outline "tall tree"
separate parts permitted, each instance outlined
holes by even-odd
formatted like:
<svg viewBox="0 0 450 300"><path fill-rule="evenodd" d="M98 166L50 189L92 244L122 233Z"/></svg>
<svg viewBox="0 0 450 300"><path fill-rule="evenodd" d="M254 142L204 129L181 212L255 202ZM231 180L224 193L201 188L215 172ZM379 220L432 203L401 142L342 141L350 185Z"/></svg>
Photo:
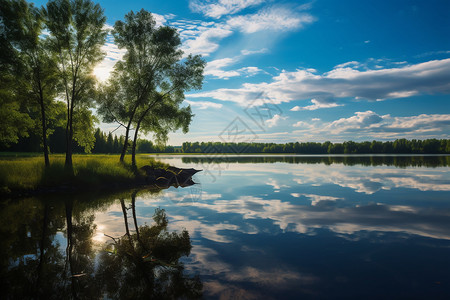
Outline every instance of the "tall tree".
<svg viewBox="0 0 450 300"><path fill-rule="evenodd" d="M104 57L101 47L105 43L106 32L103 28L106 19L99 4L95 4L89 0L52 0L47 3L47 26L51 34L50 43L52 49L58 56L58 70L61 77L63 86L67 112L66 135L66 152L65 165L69 170L73 170L72 157L72 145L74 137L80 140L81 138L74 136L74 127L76 120L76 115L83 112L86 116L86 110L91 104L93 99L95 80L92 74L93 67Z"/></svg>
<svg viewBox="0 0 450 300"><path fill-rule="evenodd" d="M133 165L135 165L135 149L140 127L150 129L168 128L155 125L155 115L158 105L161 112L169 107L178 111L178 114L170 114L175 118L182 116L185 122L173 122L186 130L192 116L188 108L181 109L180 105L184 97L184 91L193 88L201 88L205 63L200 56L189 56L185 59L182 59L183 52L179 49L181 42L176 29L166 26L157 27L152 14L142 9L138 13L131 12L126 15L124 22L118 20L115 24L113 34L117 45L127 50L122 61L116 63L115 70L102 94L99 111L107 122L116 121L125 127L126 133L120 159L123 162L129 143L129 134L133 124L135 132L133 142ZM163 115L158 115L161 119L167 117Z"/></svg>
<svg viewBox="0 0 450 300"><path fill-rule="evenodd" d="M17 39L14 43L15 47L20 51L19 59L23 69L22 76L16 76L20 80L21 92L24 98L31 100L38 104L40 113L40 124L45 164L48 168L50 164L49 159L49 152L47 140L48 136L48 121L46 115L53 102L56 95L57 87L56 65L52 56L47 46L47 37L43 34L44 20L44 10L36 8L33 4L29 4L24 0L19 0L15 2L16 10L22 15L18 20L18 25L19 30Z"/></svg>
<svg viewBox="0 0 450 300"><path fill-rule="evenodd" d="M21 16L20 10L17 7L17 1L5 0L0 0L0 95L0 145L7 146L18 142L20 137L24 137L28 136L28 131L32 126L32 121L25 109L25 103L17 95L18 90L20 90L20 86L16 78L18 74L22 74L23 72L19 57L20 53L12 41L16 41L20 35L19 20Z"/></svg>

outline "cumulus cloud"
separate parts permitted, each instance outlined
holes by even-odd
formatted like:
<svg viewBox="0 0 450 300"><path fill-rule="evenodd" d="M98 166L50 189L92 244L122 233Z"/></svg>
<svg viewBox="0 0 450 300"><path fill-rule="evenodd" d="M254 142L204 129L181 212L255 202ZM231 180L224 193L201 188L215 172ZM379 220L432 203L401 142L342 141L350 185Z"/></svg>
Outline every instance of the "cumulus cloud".
<svg viewBox="0 0 450 300"><path fill-rule="evenodd" d="M401 67L362 71L355 68L339 66L326 73L318 74L313 70L300 69L292 72L283 71L272 78L272 82L252 83L244 83L240 88L232 89L220 89L194 94L190 97L211 97L218 100L236 102L243 106L247 106L257 94L263 92L275 103L289 102L297 100L315 99L316 101L309 109L317 108L325 103L329 105L341 98L352 98L358 100L378 101L397 98L408 97L413 95L426 94L450 93L450 59L430 61Z"/></svg>
<svg viewBox="0 0 450 300"><path fill-rule="evenodd" d="M184 41L183 48L184 52L194 54L200 54L204 56L209 56L209 54L214 52L218 49L220 40L231 35L233 33L227 26L223 26L220 24L216 24L211 27L204 26L197 28L193 29L191 34L191 38Z"/></svg>
<svg viewBox="0 0 450 300"><path fill-rule="evenodd" d="M352 129L369 128L375 126L385 119L389 119L389 115L381 116L372 111L368 111L364 112L356 112L354 116L347 118L342 118L338 120L332 122L326 127L330 129L335 128L339 130Z"/></svg>
<svg viewBox="0 0 450 300"><path fill-rule="evenodd" d="M288 118L286 117L282 117L278 114L275 114L272 118L265 121L267 126L270 128L278 125L281 120L284 120Z"/></svg>
<svg viewBox="0 0 450 300"><path fill-rule="evenodd" d="M356 135L361 138L371 139L418 138L422 139L439 137L444 138L448 137L442 133L450 131L450 114L422 114L417 116L399 117L393 117L389 114L385 115L380 115L372 111L366 111L364 112L357 112L352 116L329 122L320 122L308 123L300 121L292 125L299 128L296 133L302 134L303 133L314 136L323 136L329 134L338 139L355 139Z"/></svg>
<svg viewBox="0 0 450 300"><path fill-rule="evenodd" d="M237 13L248 7L255 6L264 2L264 0L228 0L210 1L190 0L189 5L190 9L195 12L200 12L209 17L215 18L219 18L224 15L228 15Z"/></svg>
<svg viewBox="0 0 450 300"><path fill-rule="evenodd" d="M294 125L293 123L293 127L311 128L312 128L312 125L306 122L302 121L300 121L296 122Z"/></svg>
<svg viewBox="0 0 450 300"><path fill-rule="evenodd" d="M254 14L244 15L232 17L228 19L227 24L234 28L236 28L242 32L247 33L253 33L264 30L275 31L281 31L297 29L301 28L305 25L314 22L315 18L311 15L306 13L300 14L293 10L286 7L277 6L265 8Z"/></svg>

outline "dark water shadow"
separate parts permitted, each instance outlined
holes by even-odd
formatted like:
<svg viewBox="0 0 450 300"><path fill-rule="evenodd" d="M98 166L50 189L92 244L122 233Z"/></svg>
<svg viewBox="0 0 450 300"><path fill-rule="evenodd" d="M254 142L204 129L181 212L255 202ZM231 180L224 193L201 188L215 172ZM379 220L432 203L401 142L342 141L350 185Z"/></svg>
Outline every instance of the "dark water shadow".
<svg viewBox="0 0 450 300"><path fill-rule="evenodd" d="M136 197L140 194L157 194L161 190L134 190L100 197L88 194L83 197L70 195L54 197L20 199L10 203L3 203L0 212L0 286L3 299L147 299L151 298L168 299L178 298L195 299L202 296L202 283L198 277L185 275L180 258L189 255L192 247L188 231L172 232L168 230L168 217L163 209L155 208L155 213L150 225L138 226L136 214ZM99 248L93 239L96 231L95 212L107 208L118 201L121 203L125 230L125 235L113 238ZM128 225L133 223L133 229Z"/></svg>

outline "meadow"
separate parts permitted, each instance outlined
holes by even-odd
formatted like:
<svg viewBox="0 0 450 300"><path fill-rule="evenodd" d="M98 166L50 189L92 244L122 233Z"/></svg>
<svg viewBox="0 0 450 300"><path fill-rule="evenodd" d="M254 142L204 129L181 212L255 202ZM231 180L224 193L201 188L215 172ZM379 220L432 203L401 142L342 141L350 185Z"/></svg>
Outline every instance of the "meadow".
<svg viewBox="0 0 450 300"><path fill-rule="evenodd" d="M64 167L65 154L55 154L50 156L51 165L46 169L41 155L9 153L3 153L0 156L0 195L8 195L12 193L16 193L34 191L41 189L47 189L67 187L83 188L91 188L108 185L112 187L117 186L124 186L131 185L135 182L139 172L135 173L131 167L131 161L126 159L124 164L119 163L119 155L89 155L79 154L73 156L73 174L66 171ZM163 167L167 166L145 155L137 155L137 164L138 168L145 165L149 165L157 167Z"/></svg>

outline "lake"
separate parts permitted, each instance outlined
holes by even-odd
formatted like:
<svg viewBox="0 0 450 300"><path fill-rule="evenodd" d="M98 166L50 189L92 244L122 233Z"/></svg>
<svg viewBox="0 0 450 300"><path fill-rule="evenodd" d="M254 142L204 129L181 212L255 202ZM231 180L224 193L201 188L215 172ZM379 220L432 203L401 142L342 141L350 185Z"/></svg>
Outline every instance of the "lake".
<svg viewBox="0 0 450 300"><path fill-rule="evenodd" d="M203 169L192 178L197 184L183 188L170 187L161 191L128 191L112 194L57 195L40 198L17 199L1 204L0 219L1 263L0 284L4 299L44 298L117 299L179 298L238 299L384 299L390 298L450 299L450 156L220 156L157 156L160 161L179 167Z"/></svg>

